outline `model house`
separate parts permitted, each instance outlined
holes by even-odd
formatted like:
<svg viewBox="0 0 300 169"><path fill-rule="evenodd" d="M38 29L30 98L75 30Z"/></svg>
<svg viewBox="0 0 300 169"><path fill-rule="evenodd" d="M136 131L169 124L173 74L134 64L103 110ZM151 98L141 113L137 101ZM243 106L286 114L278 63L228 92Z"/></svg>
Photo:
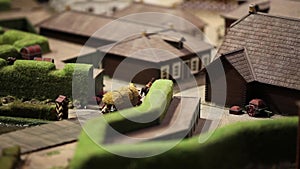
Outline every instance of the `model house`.
<svg viewBox="0 0 300 169"><path fill-rule="evenodd" d="M134 20L140 23L148 23L149 25L160 22L161 27L162 25L166 26L171 25L177 30L192 34L196 34L200 29L203 33L206 23L191 13L189 11L178 8L169 8L160 6L141 3L133 2L135 3L133 3L127 7L121 10L118 10L111 15L117 18L118 18L133 14L137 14L141 13L150 12L160 13L168 15L174 15L178 17L182 18L194 25L194 27L190 27L185 24L177 18L173 17L166 17L158 19L154 17L150 17L144 18L141 20L135 20L135 17L131 17L130 20Z"/></svg>
<svg viewBox="0 0 300 169"><path fill-rule="evenodd" d="M85 55L78 58L77 61L85 63L94 63L94 67L99 67L105 69L104 73L114 78L132 81L136 83L146 83L153 77L157 79L168 79L183 80L188 79L195 75L197 75L204 66L210 63L212 46L200 40L196 40L189 36L188 35L176 37L170 33L171 34L155 33L145 33L145 32L127 38L117 43L104 46L98 48L98 54L93 54Z"/></svg>
<svg viewBox="0 0 300 169"><path fill-rule="evenodd" d="M252 99L259 98L264 100L273 112L285 114L297 114L296 100L300 100L300 76L299 72L300 60L300 51L299 47L300 41L300 19L275 16L263 13L257 13L255 10L251 9L249 14L231 25L227 35L217 54L217 58L213 63L209 65L210 69L217 69L216 65L217 61L221 61L225 72L227 87L226 106L241 105L245 105ZM212 82L209 73L206 79L206 101L212 101L212 93L219 93L223 88L211 88L221 79L216 76Z"/></svg>
<svg viewBox="0 0 300 169"><path fill-rule="evenodd" d="M164 19L159 20L156 18L161 17L162 14L158 13L149 15L147 13L141 14L137 17L128 17L119 19L114 16L96 15L91 13L75 11L65 11L45 20L39 24L40 32L41 35L72 42L95 47L98 47L109 44L114 43L130 35L139 33L143 31L151 32L155 32L164 31L169 29L173 29L178 31L187 33L188 32L194 36L199 35L202 39L202 36L199 30L204 28L204 23L200 20L195 20L198 19L194 17L193 23L189 25L185 24L188 22L183 19L179 20L175 16L166 14ZM192 24L198 25L198 27L196 27ZM85 43L88 41L88 44Z"/></svg>
<svg viewBox="0 0 300 169"><path fill-rule="evenodd" d="M106 39L102 37L96 36L92 37L93 34L99 29L113 20L112 18L102 17L88 13L72 11L66 11L53 16L39 24L40 34L50 37L63 40L81 44L84 45L87 40L91 37L95 39L96 46L100 45L108 44L114 42L110 39Z"/></svg>

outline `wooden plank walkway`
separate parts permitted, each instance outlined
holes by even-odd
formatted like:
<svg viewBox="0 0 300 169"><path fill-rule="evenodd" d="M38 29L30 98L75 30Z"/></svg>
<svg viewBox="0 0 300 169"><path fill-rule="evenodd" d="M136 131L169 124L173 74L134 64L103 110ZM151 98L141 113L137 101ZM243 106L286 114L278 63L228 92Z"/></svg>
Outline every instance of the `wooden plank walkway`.
<svg viewBox="0 0 300 169"><path fill-rule="evenodd" d="M65 121L60 121L42 125L40 126L31 127L13 132L8 133L0 136L0 149L14 145L21 145L21 153L27 153L54 146L69 142L76 141L79 134L81 130L81 126L77 120L63 120Z"/></svg>
<svg viewBox="0 0 300 169"><path fill-rule="evenodd" d="M41 150L72 142L77 141L77 140L82 128L78 120L79 119L80 121L89 119L100 115L100 111L88 110L75 110L77 114L80 114L78 118L60 121L53 122L51 123L38 126L31 127L16 131L5 134L0 135L0 150L6 147L17 145L21 145L21 153L23 154Z"/></svg>

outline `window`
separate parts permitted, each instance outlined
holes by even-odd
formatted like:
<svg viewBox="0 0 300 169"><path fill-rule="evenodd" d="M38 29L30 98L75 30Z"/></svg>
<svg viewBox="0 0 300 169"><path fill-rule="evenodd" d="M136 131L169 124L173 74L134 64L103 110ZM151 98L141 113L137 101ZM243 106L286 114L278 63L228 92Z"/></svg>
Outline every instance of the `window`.
<svg viewBox="0 0 300 169"><path fill-rule="evenodd" d="M208 54L206 54L202 56L202 68L206 67L210 62L210 55Z"/></svg>
<svg viewBox="0 0 300 169"><path fill-rule="evenodd" d="M180 62L176 62L178 63L174 63L172 67L172 75L174 79L176 79L180 78L181 74L181 66Z"/></svg>
<svg viewBox="0 0 300 169"><path fill-rule="evenodd" d="M162 66L161 69L161 79L169 79L169 65L165 65L167 66Z"/></svg>
<svg viewBox="0 0 300 169"><path fill-rule="evenodd" d="M191 73L195 74L199 72L199 58L197 57L193 58L191 60Z"/></svg>

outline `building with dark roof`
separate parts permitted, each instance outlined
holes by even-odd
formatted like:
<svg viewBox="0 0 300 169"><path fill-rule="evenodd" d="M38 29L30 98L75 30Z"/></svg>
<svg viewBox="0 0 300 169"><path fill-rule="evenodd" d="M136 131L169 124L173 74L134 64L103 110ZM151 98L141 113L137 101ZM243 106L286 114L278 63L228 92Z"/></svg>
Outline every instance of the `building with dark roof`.
<svg viewBox="0 0 300 169"><path fill-rule="evenodd" d="M226 106L241 105L246 105L251 99L260 98L266 101L272 111L284 114L297 114L296 100L300 100L300 75L299 71L300 63L300 20L292 18L274 16L262 13L257 13L254 11L231 25L227 35L217 54L217 58L209 67L213 68L216 60L221 61L224 68L227 86ZM212 90L211 87L218 80L210 81L209 74L206 79L206 100L211 101ZM214 92L218 93L218 87Z"/></svg>
<svg viewBox="0 0 300 169"><path fill-rule="evenodd" d="M188 33L197 33L195 32L199 31L194 29L198 29L203 32L206 25L206 23L187 10L182 9L178 8L169 8L160 6L141 3L134 2L134 3L123 9L115 12L112 16L119 18L128 15L139 13L149 12L153 12L169 14L174 15L178 17L181 17L196 26L194 27L188 27L183 23L179 20L174 17L157 18L151 17L146 17L141 20L134 20L136 21L145 22L151 24L151 23L155 23L160 22L160 25L171 24L176 30L181 31ZM134 17L131 18L134 19Z"/></svg>
<svg viewBox="0 0 300 169"><path fill-rule="evenodd" d="M142 84L147 83L153 77L157 79L163 78L164 79L185 80L197 75L204 66L210 63L213 47L200 39L196 39L192 36L179 34L177 37L175 33L171 31L169 33L165 32L161 33L142 33L131 36L117 43L106 45L98 48L98 53L90 55L83 56L78 59L77 62L92 63L99 63L93 65L105 69L104 74L117 79L126 80Z"/></svg>
<svg viewBox="0 0 300 169"><path fill-rule="evenodd" d="M248 0L237 8L229 12L225 13L224 12L221 16L225 19L225 25L226 29L230 27L230 25L247 14L248 8L250 4L254 4L258 5L256 7L259 12L261 12L268 13L272 15L276 15L294 18L299 18L300 16L300 3L299 1L289 0Z"/></svg>
<svg viewBox="0 0 300 169"><path fill-rule="evenodd" d="M89 13L76 11L66 11L58 14L44 21L39 24L40 34L51 37L84 45L89 40L89 46L98 47L119 41L130 35L140 33L144 31L151 32L166 31L164 30L173 29L182 32L189 33L195 36L199 36L203 37L198 28L203 29L205 24L200 20L190 14L173 9L163 8L166 14L168 12L175 15L190 18L192 24L187 24L188 22L183 19L179 19L172 15L163 15L165 18L156 19L163 16L159 13L143 13L136 16L123 17L119 19L116 17L126 13L126 7L125 11L118 11L121 13L115 13L116 16L111 16L97 15ZM145 4L142 8L146 8ZM152 9L151 6L148 8Z"/></svg>

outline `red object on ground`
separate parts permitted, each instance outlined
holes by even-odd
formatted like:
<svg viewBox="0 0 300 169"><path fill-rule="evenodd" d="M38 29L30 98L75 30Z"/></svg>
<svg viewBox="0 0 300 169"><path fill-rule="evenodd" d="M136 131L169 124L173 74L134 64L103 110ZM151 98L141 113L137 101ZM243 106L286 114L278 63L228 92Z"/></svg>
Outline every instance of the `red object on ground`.
<svg viewBox="0 0 300 169"><path fill-rule="evenodd" d="M50 58L44 58L38 57L34 57L34 60L39 61L45 61L54 63L54 59Z"/></svg>
<svg viewBox="0 0 300 169"><path fill-rule="evenodd" d="M251 105L253 105L257 107L258 108L262 108L266 107L266 105L262 99L253 99L248 103Z"/></svg>
<svg viewBox="0 0 300 169"><path fill-rule="evenodd" d="M242 114L242 110L240 106L232 106L229 111L230 114Z"/></svg>
<svg viewBox="0 0 300 169"><path fill-rule="evenodd" d="M250 104L246 106L246 110L249 116L255 117L256 116L262 115L263 112L264 114L267 108L265 102L261 99L253 99L248 103Z"/></svg>
<svg viewBox="0 0 300 169"><path fill-rule="evenodd" d="M41 45L35 45L31 46L25 47L20 50L20 52L22 56L22 58L29 60L33 60L35 56L36 57L41 57L42 55L42 50L40 46Z"/></svg>

